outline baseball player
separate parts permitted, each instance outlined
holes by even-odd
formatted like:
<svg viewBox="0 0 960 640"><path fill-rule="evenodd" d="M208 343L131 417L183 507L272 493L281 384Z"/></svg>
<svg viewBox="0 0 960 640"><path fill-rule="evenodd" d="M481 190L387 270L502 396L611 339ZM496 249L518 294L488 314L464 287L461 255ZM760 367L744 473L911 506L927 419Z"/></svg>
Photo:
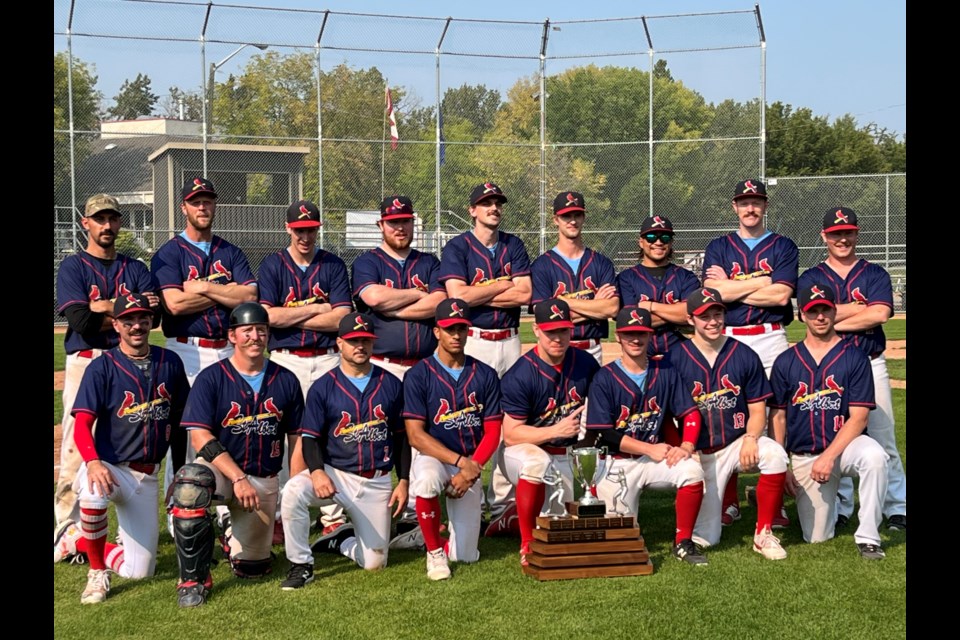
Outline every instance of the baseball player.
<svg viewBox="0 0 960 640"><path fill-rule="evenodd" d="M407 503L410 451L402 424L402 383L393 375L370 362L375 335L373 321L369 315L353 313L341 319L337 342L341 356L341 364L317 380L310 388L301 434L303 456L309 468L288 481L282 506L286 554L290 564L288 576L281 584L282 590L295 590L313 581L313 551L341 553L368 571L385 568L388 559L391 517L399 514ZM309 507L320 505L331 498L343 507L352 523L339 527L334 537L310 547L309 541ZM399 481L396 488L392 488L391 471L396 464Z"/></svg>
<svg viewBox="0 0 960 640"><path fill-rule="evenodd" d="M667 484L677 488L674 558L696 566L705 566L708 560L691 539L704 493L704 472L694 453L701 426L700 414L696 404L684 390L679 374L668 359L654 359L649 356L648 341L654 332L650 312L632 305L619 310L616 321L616 338L622 349L621 358L603 367L594 378L590 388L586 429L597 434L612 456L603 479L597 484L597 495L612 509L616 508L615 497L621 486L610 477L623 474L628 487L623 502L633 515L638 512L639 496L645 486ZM666 415L676 416L682 423L682 441L677 447L664 442L662 428Z"/></svg>
<svg viewBox="0 0 960 640"><path fill-rule="evenodd" d="M906 478L896 441L891 388L884 355L886 340L882 325L893 315L893 296L890 276L882 267L857 257L858 227L857 213L847 207L834 207L824 214L822 235L827 251L827 260L802 273L798 281L799 288L819 281L830 285L837 298L835 330L842 338L851 342L870 357L875 393L876 410L869 412L867 427L869 435L881 445L889 457L888 485L882 508L890 530L906 530ZM853 512L853 480L844 476L839 483L838 526L845 524Z"/></svg>
<svg viewBox="0 0 960 640"><path fill-rule="evenodd" d="M404 380L404 416L407 435L412 447L422 452L413 461L411 492L415 497L417 516L427 551L427 577L433 581L450 577L449 561L474 562L479 559L478 542L482 509L481 470L500 444L502 419L499 380L494 369L463 353L470 324L466 302L456 299L445 299L437 307L433 332L438 343L436 352L413 367ZM446 512L449 518L450 539L444 543L440 536L440 496L446 492Z"/></svg>
<svg viewBox="0 0 960 640"><path fill-rule="evenodd" d="M551 512L556 506L545 502L544 477L552 465L561 474L564 501L573 499L573 475L568 456L569 447L577 442L589 384L601 366L584 350L569 348L573 326L570 308L564 300L550 298L536 305L534 327L537 344L520 358L502 378L503 438L505 445L501 464L504 477L516 488L516 505L521 542L520 551L520 564L526 566L536 518L541 512Z"/></svg>
<svg viewBox="0 0 960 640"><path fill-rule="evenodd" d="M352 289L357 309L372 316L378 338L374 344L371 360L403 381L405 374L412 366L433 353L437 343L433 329L433 319L438 304L447 297L443 286L439 281L439 261L434 255L411 248L414 228L414 209L411 199L402 195L390 195L380 203L381 217L377 224L384 238L380 246L358 256L352 266ZM424 547L423 535L418 527L414 495L411 491L406 509L396 526L397 532L390 544L392 549ZM410 485L414 486L417 451L412 452Z"/></svg>
<svg viewBox="0 0 960 640"><path fill-rule="evenodd" d="M232 570L237 577L254 578L271 573L271 547L285 441L290 445L303 417L303 397L296 375L265 357L269 332L267 311L258 303L248 302L237 305L230 314L227 338L234 347L232 355L204 369L197 377L188 397L182 422L197 452L196 462L184 465L176 474L172 491L172 512L180 571L178 601L180 607L195 607L204 603L213 584L209 570L213 546L212 520L206 508L214 501L223 503L229 510L231 524L224 533Z"/></svg>
<svg viewBox="0 0 960 640"><path fill-rule="evenodd" d="M557 245L536 259L530 267L533 290L531 303L535 305L549 298L562 298L570 305L572 319L575 324L571 346L589 351L602 365L602 342L608 337L608 320L614 317L620 306L615 285L615 272L613 264L608 258L586 247L582 239L582 231L586 213L585 200L582 194L575 192L564 192L557 195L553 203L554 213L553 221L558 230Z"/></svg>
<svg viewBox="0 0 960 640"><path fill-rule="evenodd" d="M287 209L286 230L290 237L289 247L266 257L259 270L258 279L260 302L267 310L271 326L269 348L272 360L296 374L305 399L312 383L339 364L336 333L340 320L352 310L346 265L338 256L316 247L317 234L322 223L319 209L311 201L301 200L291 204ZM299 436L295 436L288 463L286 459L280 475L281 494L288 479L306 468L300 449ZM324 535L329 535L345 522L342 510L334 503L321 508L320 522ZM274 544L283 543L283 532L278 513Z"/></svg>
<svg viewBox="0 0 960 640"><path fill-rule="evenodd" d="M859 527L853 536L862 558L876 560L885 557L878 530L882 517L883 500L887 489L887 456L882 446L865 432L869 411L874 408L874 388L869 357L850 340L844 340L836 332L836 297L829 283L815 282L799 288L797 297L800 315L806 326L806 338L776 358L771 377L773 395L769 402L774 436L790 455L792 473L787 475L786 490L795 495L803 537L808 542L820 542L834 537L836 521L836 495L840 477L859 477Z"/></svg>
<svg viewBox="0 0 960 640"><path fill-rule="evenodd" d="M81 380L88 365L105 350L116 347L120 341L112 322L114 301L118 296L139 293L146 294L153 310L159 310L159 298L155 293L157 284L144 263L116 252L115 243L121 224L121 214L118 199L106 194L97 194L86 200L81 224L88 235L87 247L64 259L57 274L56 282L58 313L64 317L68 324L64 339L66 357L63 396L62 440L59 472L55 491L54 512L58 524L55 537L79 520L79 514L73 484L83 460L74 445L72 408Z"/></svg>
<svg viewBox="0 0 960 640"><path fill-rule="evenodd" d="M520 309L530 303L532 294L529 259L524 243L517 237L499 230L503 215L503 205L508 201L499 186L491 181L475 186L471 193L469 211L474 223L474 228L450 240L443 249L440 270L440 281L444 284L449 297L464 300L470 307L470 319L473 324L469 329L466 353L495 369L500 377L519 359L521 351L519 332ZM512 485L503 478L500 465L503 449L502 445L495 454L487 498L490 509L490 523L485 529L485 535L498 535L516 531L516 506Z"/></svg>
<svg viewBox="0 0 960 640"><path fill-rule="evenodd" d="M674 226L668 217L660 215L654 215L646 218L642 223L638 242L641 255L640 263L619 273L616 281L622 306L637 306L650 312L654 332L647 343L651 356L663 356L678 343L686 339L678 330L688 321L684 302L688 296L699 288L700 284L695 274L671 262L673 252Z"/></svg>
<svg viewBox="0 0 960 640"><path fill-rule="evenodd" d="M747 179L736 184L731 205L739 220L738 230L715 239L707 245L704 258L703 285L719 291L727 307L725 334L747 344L761 357L768 379L775 358L789 347L785 328L792 320L793 311L790 301L797 284L798 248L792 240L767 230L764 219L768 204L765 183ZM739 501L737 494L737 474L733 474L725 490L723 524L727 525L740 518ZM784 528L790 524L783 507L773 524L774 528Z"/></svg>
<svg viewBox="0 0 960 640"><path fill-rule="evenodd" d="M175 437L172 465L178 468L182 463L186 440L179 425L189 388L180 358L168 350L151 346L148 340L154 316L151 300L143 294L132 293L118 297L111 312L113 326L120 339L118 346L106 351L87 368L72 410L75 418L74 438L76 447L84 461L76 481L82 528L73 526L64 530L54 547L54 563L79 551L87 555L90 565L86 587L81 596L81 604L103 603L110 588L109 570L125 578L142 578L154 575L158 537L158 470L172 437ZM107 506L114 501L119 527L120 545L107 543ZM97 425L95 438L92 431L95 420Z"/></svg>
<svg viewBox="0 0 960 640"><path fill-rule="evenodd" d="M784 559L787 555L770 529L781 502L788 460L785 450L773 440L763 435L766 419L766 401L772 393L759 356L746 345L723 334L726 308L718 291L708 288L700 288L688 297L685 305L694 333L691 339L677 344L671 352L670 359L701 413L702 426L696 446L704 476L704 496L692 537L694 542L703 547L718 544L721 534L722 492L732 471L761 472L757 488L758 512L753 549L768 559Z"/></svg>

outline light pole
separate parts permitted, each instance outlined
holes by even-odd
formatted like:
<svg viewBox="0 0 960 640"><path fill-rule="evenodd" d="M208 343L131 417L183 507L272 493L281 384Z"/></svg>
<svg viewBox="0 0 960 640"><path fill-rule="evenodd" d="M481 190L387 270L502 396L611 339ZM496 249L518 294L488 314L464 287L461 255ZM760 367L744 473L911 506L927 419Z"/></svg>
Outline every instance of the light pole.
<svg viewBox="0 0 960 640"><path fill-rule="evenodd" d="M241 45L217 63L211 63L209 70L209 74L207 90L207 101L208 107L206 111L207 123L207 130L211 133L213 132L212 125L212 108L214 95L215 75L216 71L226 64L232 58L245 48L249 46L253 46L262 51L267 49L269 45L261 44L247 43Z"/></svg>

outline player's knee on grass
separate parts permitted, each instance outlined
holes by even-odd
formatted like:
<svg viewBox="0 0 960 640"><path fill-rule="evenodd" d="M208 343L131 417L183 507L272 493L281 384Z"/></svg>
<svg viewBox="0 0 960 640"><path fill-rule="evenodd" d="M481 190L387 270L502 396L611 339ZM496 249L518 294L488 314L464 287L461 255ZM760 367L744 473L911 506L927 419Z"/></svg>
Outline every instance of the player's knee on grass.
<svg viewBox="0 0 960 640"><path fill-rule="evenodd" d="M233 572L237 577L253 579L261 577L272 573L272 559L268 557L260 560L249 560L235 559L231 558L231 565Z"/></svg>

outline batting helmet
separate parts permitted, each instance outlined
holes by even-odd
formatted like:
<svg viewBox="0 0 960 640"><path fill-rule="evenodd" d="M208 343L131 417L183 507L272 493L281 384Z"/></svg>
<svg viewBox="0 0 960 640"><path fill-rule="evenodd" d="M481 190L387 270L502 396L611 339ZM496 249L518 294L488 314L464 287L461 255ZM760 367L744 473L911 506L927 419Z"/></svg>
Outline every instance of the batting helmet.
<svg viewBox="0 0 960 640"><path fill-rule="evenodd" d="M230 328L254 324L269 324L269 319L267 311L259 304L252 302L245 302L234 308L230 316Z"/></svg>

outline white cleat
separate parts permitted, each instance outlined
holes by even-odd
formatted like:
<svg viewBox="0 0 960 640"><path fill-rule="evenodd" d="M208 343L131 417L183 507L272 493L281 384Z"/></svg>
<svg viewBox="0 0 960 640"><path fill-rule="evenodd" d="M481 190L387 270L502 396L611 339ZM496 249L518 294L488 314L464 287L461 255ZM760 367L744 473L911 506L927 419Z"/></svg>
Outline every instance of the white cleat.
<svg viewBox="0 0 960 640"><path fill-rule="evenodd" d="M774 536L770 528L765 528L759 533L755 534L754 538L753 549L768 559L773 560L779 560L787 558L787 554L780 544L780 539Z"/></svg>
<svg viewBox="0 0 960 640"><path fill-rule="evenodd" d="M436 581L448 579L451 574L448 563L448 558L442 547L433 551L427 552L427 557L426 561L427 569L427 577L431 580Z"/></svg>

